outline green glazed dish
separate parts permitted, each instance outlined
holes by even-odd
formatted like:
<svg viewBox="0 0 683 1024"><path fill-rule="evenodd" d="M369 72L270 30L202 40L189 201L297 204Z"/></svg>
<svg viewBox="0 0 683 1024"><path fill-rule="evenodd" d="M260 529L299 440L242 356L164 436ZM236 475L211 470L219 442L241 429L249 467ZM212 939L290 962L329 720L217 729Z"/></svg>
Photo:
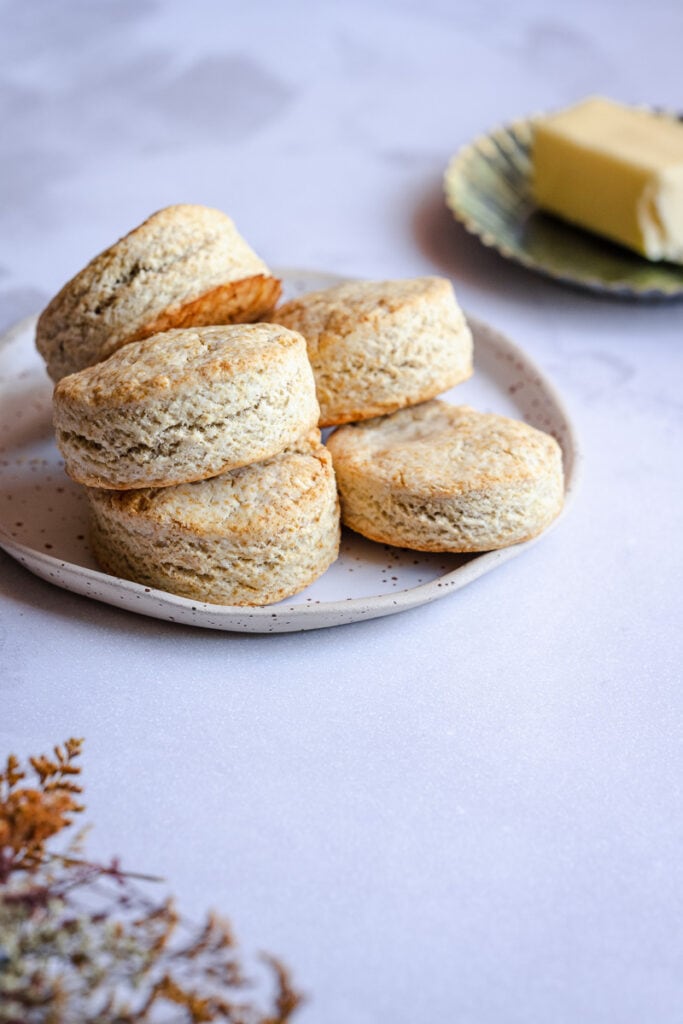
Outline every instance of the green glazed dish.
<svg viewBox="0 0 683 1024"><path fill-rule="evenodd" d="M628 250L540 211L535 205L531 190L531 148L533 120L529 119L500 128L462 148L451 160L445 175L445 193L448 206L465 228L503 256L559 281L609 295L634 299L663 299L683 297L683 265L652 262Z"/></svg>

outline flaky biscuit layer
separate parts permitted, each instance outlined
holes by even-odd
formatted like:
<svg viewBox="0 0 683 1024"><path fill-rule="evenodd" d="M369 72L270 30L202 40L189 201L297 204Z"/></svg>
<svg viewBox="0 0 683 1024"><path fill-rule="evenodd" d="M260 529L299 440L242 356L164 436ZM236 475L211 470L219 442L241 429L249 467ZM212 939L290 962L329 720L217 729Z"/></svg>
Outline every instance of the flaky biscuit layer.
<svg viewBox="0 0 683 1024"><path fill-rule="evenodd" d="M104 361L61 379L54 390L53 413L57 441L70 477L88 486L121 489L164 486L201 479L274 455L317 424L319 413L312 374L303 337L276 324L220 325L171 331L126 346Z"/></svg>
<svg viewBox="0 0 683 1024"><path fill-rule="evenodd" d="M328 440L340 491L343 523L370 539L397 546L426 551L476 552L504 547L536 536L561 512L564 494L561 450L553 437L519 421L435 400L385 417L337 429Z"/></svg>
<svg viewBox="0 0 683 1024"><path fill-rule="evenodd" d="M99 255L61 289L39 317L35 342L54 381L102 360L127 343L173 328L258 320L273 310L280 293L280 283L238 233L233 221L220 211L197 205L182 204L164 208Z"/></svg>
<svg viewBox="0 0 683 1024"><path fill-rule="evenodd" d="M423 277L413 279L386 281L355 281L300 297L281 306L271 316L271 320L298 331L305 337L314 374L321 411L321 427L368 419L432 398L468 378L472 372L472 337L464 316L456 301L451 283L444 278Z"/></svg>

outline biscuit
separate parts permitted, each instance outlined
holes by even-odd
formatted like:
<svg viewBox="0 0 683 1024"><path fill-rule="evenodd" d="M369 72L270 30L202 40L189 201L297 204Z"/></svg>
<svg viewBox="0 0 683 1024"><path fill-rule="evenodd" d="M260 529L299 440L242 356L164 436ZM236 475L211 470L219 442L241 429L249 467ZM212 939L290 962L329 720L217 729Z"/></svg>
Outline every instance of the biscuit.
<svg viewBox="0 0 683 1024"><path fill-rule="evenodd" d="M61 379L54 389L53 414L57 441L68 473L75 481L90 486L117 489L166 486L205 478L271 456L317 425L319 410L303 337L276 324L250 324L217 326L173 330L125 346L104 361Z"/></svg>
<svg viewBox="0 0 683 1024"><path fill-rule="evenodd" d="M321 426L337 425L370 418L430 399L469 377L472 372L472 336L448 280L436 276L413 279L377 282L357 281L309 294L282 305L271 315L270 320L299 331L306 339L321 409Z"/></svg>
<svg viewBox="0 0 683 1024"><path fill-rule="evenodd" d="M338 556L340 530L339 507L331 458L316 430L292 448L267 459L201 482L166 488L116 491L86 489L91 517L91 544L98 561L105 572L199 601L236 605L263 605L281 600L309 586Z"/></svg>
<svg viewBox="0 0 683 1024"><path fill-rule="evenodd" d="M358 425L344 426L332 434L327 443L332 455L340 493L343 523L370 539L395 546L425 551L476 552L508 546L537 536L560 512L563 502L563 479L561 451L554 438L522 422L436 400Z"/></svg>
<svg viewBox="0 0 683 1024"><path fill-rule="evenodd" d="M241 237L230 218L219 211L196 205L175 205L161 210L98 256L62 288L39 317L35 341L53 381L102 360L127 343L173 328L256 321L273 310L280 292L280 283Z"/></svg>

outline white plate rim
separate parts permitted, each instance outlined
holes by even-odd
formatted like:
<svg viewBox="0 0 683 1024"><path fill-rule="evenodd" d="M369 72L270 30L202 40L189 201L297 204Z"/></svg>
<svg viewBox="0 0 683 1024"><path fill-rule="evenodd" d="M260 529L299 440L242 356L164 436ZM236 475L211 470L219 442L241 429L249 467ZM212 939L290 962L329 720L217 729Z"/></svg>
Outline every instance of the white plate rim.
<svg viewBox="0 0 683 1024"><path fill-rule="evenodd" d="M390 593L305 604L288 604L284 602L260 607L220 605L192 600L69 562L13 540L0 521L0 547L35 575L61 588L113 606L121 606L134 613L173 622L229 632L275 633L316 629L395 614L438 599L463 587L533 545L555 527L570 506L576 492L582 459L573 424L563 401L555 387L525 351L496 329L468 313L467 318L473 331L494 340L495 345L523 367L524 373L535 378L551 402L563 424L565 440L565 501L561 514L541 535L519 544L488 552L473 555L469 561L437 578L410 588ZM314 277L331 285L350 279L342 275L315 270L276 268L275 273L284 278ZM37 315L23 318L0 335L0 351L21 334L35 327ZM137 599L141 607L132 607Z"/></svg>

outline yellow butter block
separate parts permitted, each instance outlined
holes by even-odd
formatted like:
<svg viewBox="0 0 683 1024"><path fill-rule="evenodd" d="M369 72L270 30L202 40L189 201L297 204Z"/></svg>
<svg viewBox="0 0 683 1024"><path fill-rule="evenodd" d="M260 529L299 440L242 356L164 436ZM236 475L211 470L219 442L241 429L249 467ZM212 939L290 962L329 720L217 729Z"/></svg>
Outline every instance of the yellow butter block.
<svg viewBox="0 0 683 1024"><path fill-rule="evenodd" d="M633 249L652 260L666 260L683 263L683 124L670 117L623 105L604 98L591 97L572 107L535 121L532 152L534 196L540 207L571 222Z"/></svg>

